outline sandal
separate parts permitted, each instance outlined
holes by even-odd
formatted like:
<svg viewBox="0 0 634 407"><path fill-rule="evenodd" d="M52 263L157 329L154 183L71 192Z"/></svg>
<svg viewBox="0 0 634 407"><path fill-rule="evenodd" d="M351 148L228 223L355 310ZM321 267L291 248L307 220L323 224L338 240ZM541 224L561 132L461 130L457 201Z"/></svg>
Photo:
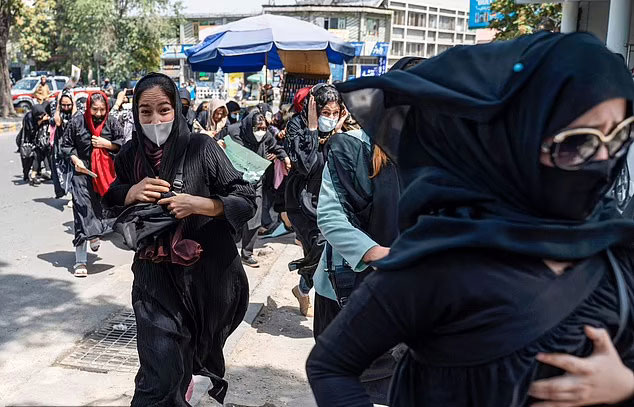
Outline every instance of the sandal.
<svg viewBox="0 0 634 407"><path fill-rule="evenodd" d="M100 239L95 239L90 241L90 248L93 252L97 252L99 250L100 246Z"/></svg>
<svg viewBox="0 0 634 407"><path fill-rule="evenodd" d="M74 267L74 276L77 277L87 277L88 273L88 272L86 264L81 263L77 263Z"/></svg>

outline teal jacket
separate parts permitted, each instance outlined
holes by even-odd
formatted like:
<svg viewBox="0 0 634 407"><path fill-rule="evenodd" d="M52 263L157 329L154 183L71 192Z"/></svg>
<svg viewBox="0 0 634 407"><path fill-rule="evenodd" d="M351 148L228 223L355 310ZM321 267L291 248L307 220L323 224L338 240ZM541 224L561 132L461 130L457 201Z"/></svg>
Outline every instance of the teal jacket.
<svg viewBox="0 0 634 407"><path fill-rule="evenodd" d="M345 196L340 196L333 184L332 177L328 166L324 167L317 209L317 219L319 228L325 238L333 248L333 265L342 265L344 260L357 272L361 272L367 269L368 265L363 262L362 258L369 249L378 244L364 232L353 225L344 210ZM336 301L336 296L326 271L326 250L324 250L314 276L314 286L317 293L322 296ZM355 130L343 134L360 139L369 152L371 146L369 136L361 130Z"/></svg>

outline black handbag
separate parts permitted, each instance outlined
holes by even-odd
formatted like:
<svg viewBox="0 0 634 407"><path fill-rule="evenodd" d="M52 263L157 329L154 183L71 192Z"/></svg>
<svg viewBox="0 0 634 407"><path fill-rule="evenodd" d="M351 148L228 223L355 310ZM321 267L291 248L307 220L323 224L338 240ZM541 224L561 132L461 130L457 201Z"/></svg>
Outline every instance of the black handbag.
<svg viewBox="0 0 634 407"><path fill-rule="evenodd" d="M113 230L123 236L125 245L130 249L136 251L153 243L156 238L166 232L170 231L179 221L168 211L166 207L155 203L139 203L131 206L125 209L116 219L113 226ZM161 199L175 196L175 193L181 193L183 188L183 168L186 151L182 157L179 164L172 187L171 191L162 195Z"/></svg>

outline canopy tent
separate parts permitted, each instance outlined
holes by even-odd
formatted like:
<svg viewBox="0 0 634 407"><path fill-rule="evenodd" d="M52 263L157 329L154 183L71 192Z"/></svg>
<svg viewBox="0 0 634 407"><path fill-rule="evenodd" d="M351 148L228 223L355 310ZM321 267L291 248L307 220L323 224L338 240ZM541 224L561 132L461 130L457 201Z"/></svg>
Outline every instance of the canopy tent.
<svg viewBox="0 0 634 407"><path fill-rule="evenodd" d="M354 47L344 42L326 30L311 23L290 17L264 14L243 19L218 27L216 31L208 36L200 43L186 50L188 61L194 71L215 72L220 68L225 72L257 72L265 65L270 69L281 69L285 67L278 51L324 51L329 63L340 64L354 57L355 53Z"/></svg>

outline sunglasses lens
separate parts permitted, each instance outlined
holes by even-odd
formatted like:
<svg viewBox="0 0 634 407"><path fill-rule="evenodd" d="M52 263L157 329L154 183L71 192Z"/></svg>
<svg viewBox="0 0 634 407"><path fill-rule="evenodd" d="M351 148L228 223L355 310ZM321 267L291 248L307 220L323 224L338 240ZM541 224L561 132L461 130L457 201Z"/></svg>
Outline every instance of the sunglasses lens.
<svg viewBox="0 0 634 407"><path fill-rule="evenodd" d="M607 145L608 150L610 157L616 157L620 156L627 151L627 147L630 145L632 140L631 135L631 125L628 125L617 132L614 137Z"/></svg>
<svg viewBox="0 0 634 407"><path fill-rule="evenodd" d="M562 167L574 167L585 163L596 153L601 143L598 137L592 134L578 134L567 137L563 142L554 144L554 160L556 165Z"/></svg>

